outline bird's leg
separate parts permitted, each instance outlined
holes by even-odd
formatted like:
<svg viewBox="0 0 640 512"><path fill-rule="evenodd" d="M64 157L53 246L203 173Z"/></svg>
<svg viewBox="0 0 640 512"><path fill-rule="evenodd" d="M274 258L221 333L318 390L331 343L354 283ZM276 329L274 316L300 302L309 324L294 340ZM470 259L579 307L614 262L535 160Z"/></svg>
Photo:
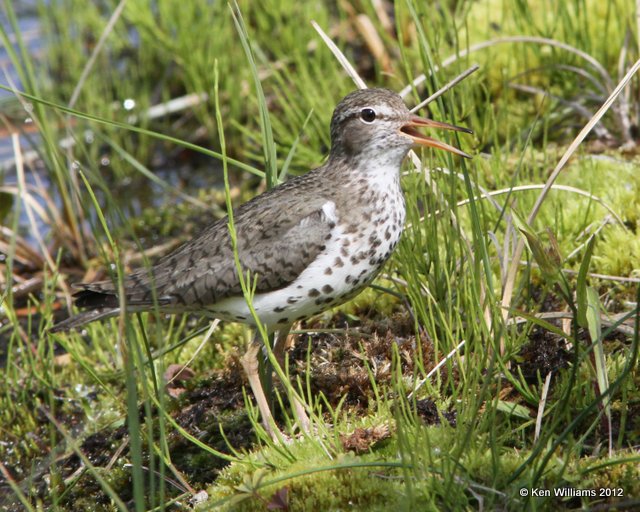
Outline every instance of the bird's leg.
<svg viewBox="0 0 640 512"><path fill-rule="evenodd" d="M265 395L267 398L269 406L272 410L276 406L273 389L273 368L269 358L268 348L263 343L261 353L258 357L259 363L259 373ZM269 346L273 346L274 340L275 338L273 333L270 333L268 339Z"/></svg>
<svg viewBox="0 0 640 512"><path fill-rule="evenodd" d="M265 430L275 443L279 441L279 437L276 433L278 430L274 420L260 380L258 355L262 346L262 340L258 331L253 340L245 353L240 360L257 403Z"/></svg>
<svg viewBox="0 0 640 512"><path fill-rule="evenodd" d="M286 370L285 351L287 339L291 329L291 325L289 325L279 330L276 336L273 352L276 360L283 372ZM283 383L288 394L290 402L293 408L300 429L304 432L309 432L310 426L310 420L303 405L298 399L295 393L290 393L288 383Z"/></svg>

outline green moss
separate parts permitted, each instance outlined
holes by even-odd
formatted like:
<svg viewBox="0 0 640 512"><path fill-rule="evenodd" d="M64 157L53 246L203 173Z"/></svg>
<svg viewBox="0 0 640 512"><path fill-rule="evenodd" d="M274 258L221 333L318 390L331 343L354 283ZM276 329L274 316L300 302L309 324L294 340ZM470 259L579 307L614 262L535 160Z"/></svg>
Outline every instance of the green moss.
<svg viewBox="0 0 640 512"><path fill-rule="evenodd" d="M594 257L594 268L596 272L614 276L633 277L640 277L640 238L635 230L624 229L620 226L612 226L604 233L603 238L598 244L598 250Z"/></svg>
<svg viewBox="0 0 640 512"><path fill-rule="evenodd" d="M555 39L576 47L603 62L615 63L623 43L627 21L634 16L633 4L624 0L605 2L590 0L579 2L556 2L552 0L533 0L515 3L509 0L482 0L471 3L467 18L474 22L465 26L461 37L472 45L477 43L508 36L534 36ZM517 43L506 43L506 48L498 46L474 54L474 59L491 64L484 66L489 74L497 79L493 84L501 84L503 74L507 68L509 77L545 64L557 64L560 60L575 61L584 66L584 61L562 50L539 44L528 44L528 49ZM552 73L538 73L528 76L526 82L532 85L542 85L547 82Z"/></svg>
<svg viewBox="0 0 640 512"><path fill-rule="evenodd" d="M401 436L397 435L365 455L340 454L330 459L314 440L297 441L286 448L291 457L287 461L277 449L265 448L250 455L245 463L234 463L222 472L216 484L208 489L209 500L200 510L256 511L265 509L266 504L275 499L276 494L286 488L286 502L290 511L321 510L404 510L416 506L421 510L461 509L468 506L475 500L467 485L449 487L442 475L451 469L450 458L455 449L459 433L456 429L445 427L426 427L419 424L405 424ZM497 466L485 447L479 452L474 441L456 463L465 475L472 475L470 480L479 485L506 485L515 468L523 462L525 455L515 451L507 452ZM275 469L256 469L250 465L266 460ZM487 503L495 503L496 496L487 496ZM394 464L395 468L385 467L385 464ZM398 456L405 453L406 459ZM411 453L406 452L409 444Z"/></svg>
<svg viewBox="0 0 640 512"><path fill-rule="evenodd" d="M559 239L564 246L562 251L565 255L572 251L578 243L584 242L587 235L592 233L606 222L596 243L591 268L591 272L624 277L636 274L640 268L640 240L637 233L640 228L640 177L635 163L615 154L596 157L583 157L576 160L563 171L557 183L575 187L597 196L617 214L623 224L616 219L603 207L591 199L560 191L554 192L552 204L545 208L545 213L541 220L555 226L560 235ZM581 259L577 258L575 268L579 266ZM550 217L550 213L555 217L553 221Z"/></svg>
<svg viewBox="0 0 640 512"><path fill-rule="evenodd" d="M391 316L398 306L399 301L396 297L388 293L368 287L352 300L327 313L332 316L337 310L348 315L353 315L357 316L374 310L376 314L382 317ZM375 284L393 289L393 285L383 279L378 279Z"/></svg>
<svg viewBox="0 0 640 512"><path fill-rule="evenodd" d="M380 456L370 455L363 456L339 455L331 460L318 443L311 440L299 440L285 448L290 457L283 457L280 449L264 449L249 456L247 462L232 464L222 472L216 484L208 490L210 498L208 503L203 506L201 510L217 510L219 500L228 500L220 510L248 511L263 510L277 491L286 488L289 510L386 510L401 503L404 485L400 479L397 470L376 466ZM270 467L277 466L272 470L252 468L250 460L255 464L266 461ZM370 467L353 467L364 463L371 463ZM253 489L258 484L259 490Z"/></svg>
<svg viewBox="0 0 640 512"><path fill-rule="evenodd" d="M611 460L604 459L605 464L594 470L590 470L584 474L592 483L593 488L597 488L622 490L624 499L640 495L640 467L638 457L636 452L621 453L616 454L616 457ZM584 461L579 464L584 471L589 467L598 467L598 461Z"/></svg>

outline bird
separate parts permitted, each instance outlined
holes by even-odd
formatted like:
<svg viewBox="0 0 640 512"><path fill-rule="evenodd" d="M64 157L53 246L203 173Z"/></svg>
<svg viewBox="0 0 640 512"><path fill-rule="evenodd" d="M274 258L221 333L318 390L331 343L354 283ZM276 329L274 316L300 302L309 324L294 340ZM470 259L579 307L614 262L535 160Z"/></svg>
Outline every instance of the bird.
<svg viewBox="0 0 640 512"><path fill-rule="evenodd" d="M54 325L49 331L56 333L78 328L90 322L119 315L124 303L126 312L157 311L170 314L193 313L232 322L240 322L256 327L256 317L270 334L276 334L273 351L280 366L284 363L284 342L293 324L350 300L370 284L396 248L403 230L406 208L400 181L402 161L414 146L424 146L446 151L467 158L472 158L460 149L420 133L419 128L444 129L472 133L469 129L413 115L399 95L389 89L375 88L352 91L337 104L330 122L331 147L325 163L317 168L274 187L234 209L233 218L236 235L235 254L227 216L223 217L150 267L136 270L123 279L124 300L118 297L118 286L110 280L76 284L75 304L82 312ZM262 338L258 329L241 360L267 433L277 441L279 435L259 375L258 354L262 347ZM244 294L235 256L236 252L243 276L248 271L255 289L250 308ZM310 426L303 407L296 399L294 411L304 431Z"/></svg>

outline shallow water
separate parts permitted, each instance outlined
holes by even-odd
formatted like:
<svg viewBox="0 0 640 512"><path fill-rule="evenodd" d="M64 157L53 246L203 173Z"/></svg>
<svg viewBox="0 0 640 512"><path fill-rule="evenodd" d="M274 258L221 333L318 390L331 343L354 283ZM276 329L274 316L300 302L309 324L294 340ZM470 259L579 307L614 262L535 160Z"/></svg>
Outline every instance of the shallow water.
<svg viewBox="0 0 640 512"><path fill-rule="evenodd" d="M169 184L188 194L194 194L199 188L216 187L221 185L220 163L212 159L203 159L198 155L194 158L183 159L178 163L158 154L161 165L153 169L154 173ZM39 186L49 191L54 202L60 207L60 201L56 187L51 186L50 176L42 161L33 153L39 142L36 130L29 130L29 112L17 102L11 92L0 90L0 111L9 110L14 123L20 123L23 130L33 133L19 137L20 149L26 161L24 169L26 186ZM122 181L110 183L112 195L118 202L117 207L123 211L125 216L130 218L141 214L148 207L160 207L168 203L183 201L160 186L139 175L134 175ZM35 1L17 0L13 4L22 38L36 63L45 56L45 41ZM0 125L0 185L16 186L18 182L15 164L15 155L11 133ZM3 45L0 49L0 83L6 86L12 85L20 90L21 84L17 71L11 64L7 50ZM37 244L24 207L21 207L19 219L20 233L32 246ZM36 228L46 241L50 227L36 215ZM0 23L5 30L12 33L5 11L0 9ZM0 204L0 212L6 211L10 200L15 208L15 202L6 195L0 195L5 204ZM107 174L109 165L108 161L94 164L96 169L103 168ZM46 202L36 193L34 197L43 208ZM90 144L92 138L89 133L84 143ZM8 218L0 218L0 223L6 223ZM13 34L10 39L15 43L16 38ZM99 200L100 191L96 190Z"/></svg>

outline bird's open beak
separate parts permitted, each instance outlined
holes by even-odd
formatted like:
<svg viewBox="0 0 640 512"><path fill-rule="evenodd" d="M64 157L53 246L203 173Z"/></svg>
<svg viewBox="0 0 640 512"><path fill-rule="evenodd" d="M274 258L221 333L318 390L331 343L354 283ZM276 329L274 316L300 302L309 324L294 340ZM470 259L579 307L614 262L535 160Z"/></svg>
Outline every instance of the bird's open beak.
<svg viewBox="0 0 640 512"><path fill-rule="evenodd" d="M446 123L416 116L412 116L407 124L402 127L400 131L411 138L415 144L431 147L448 151L466 158L471 158L471 156L459 149L445 143L424 135L415 129L415 127L425 127L452 130L468 133L472 133L472 131L466 128L460 127Z"/></svg>

